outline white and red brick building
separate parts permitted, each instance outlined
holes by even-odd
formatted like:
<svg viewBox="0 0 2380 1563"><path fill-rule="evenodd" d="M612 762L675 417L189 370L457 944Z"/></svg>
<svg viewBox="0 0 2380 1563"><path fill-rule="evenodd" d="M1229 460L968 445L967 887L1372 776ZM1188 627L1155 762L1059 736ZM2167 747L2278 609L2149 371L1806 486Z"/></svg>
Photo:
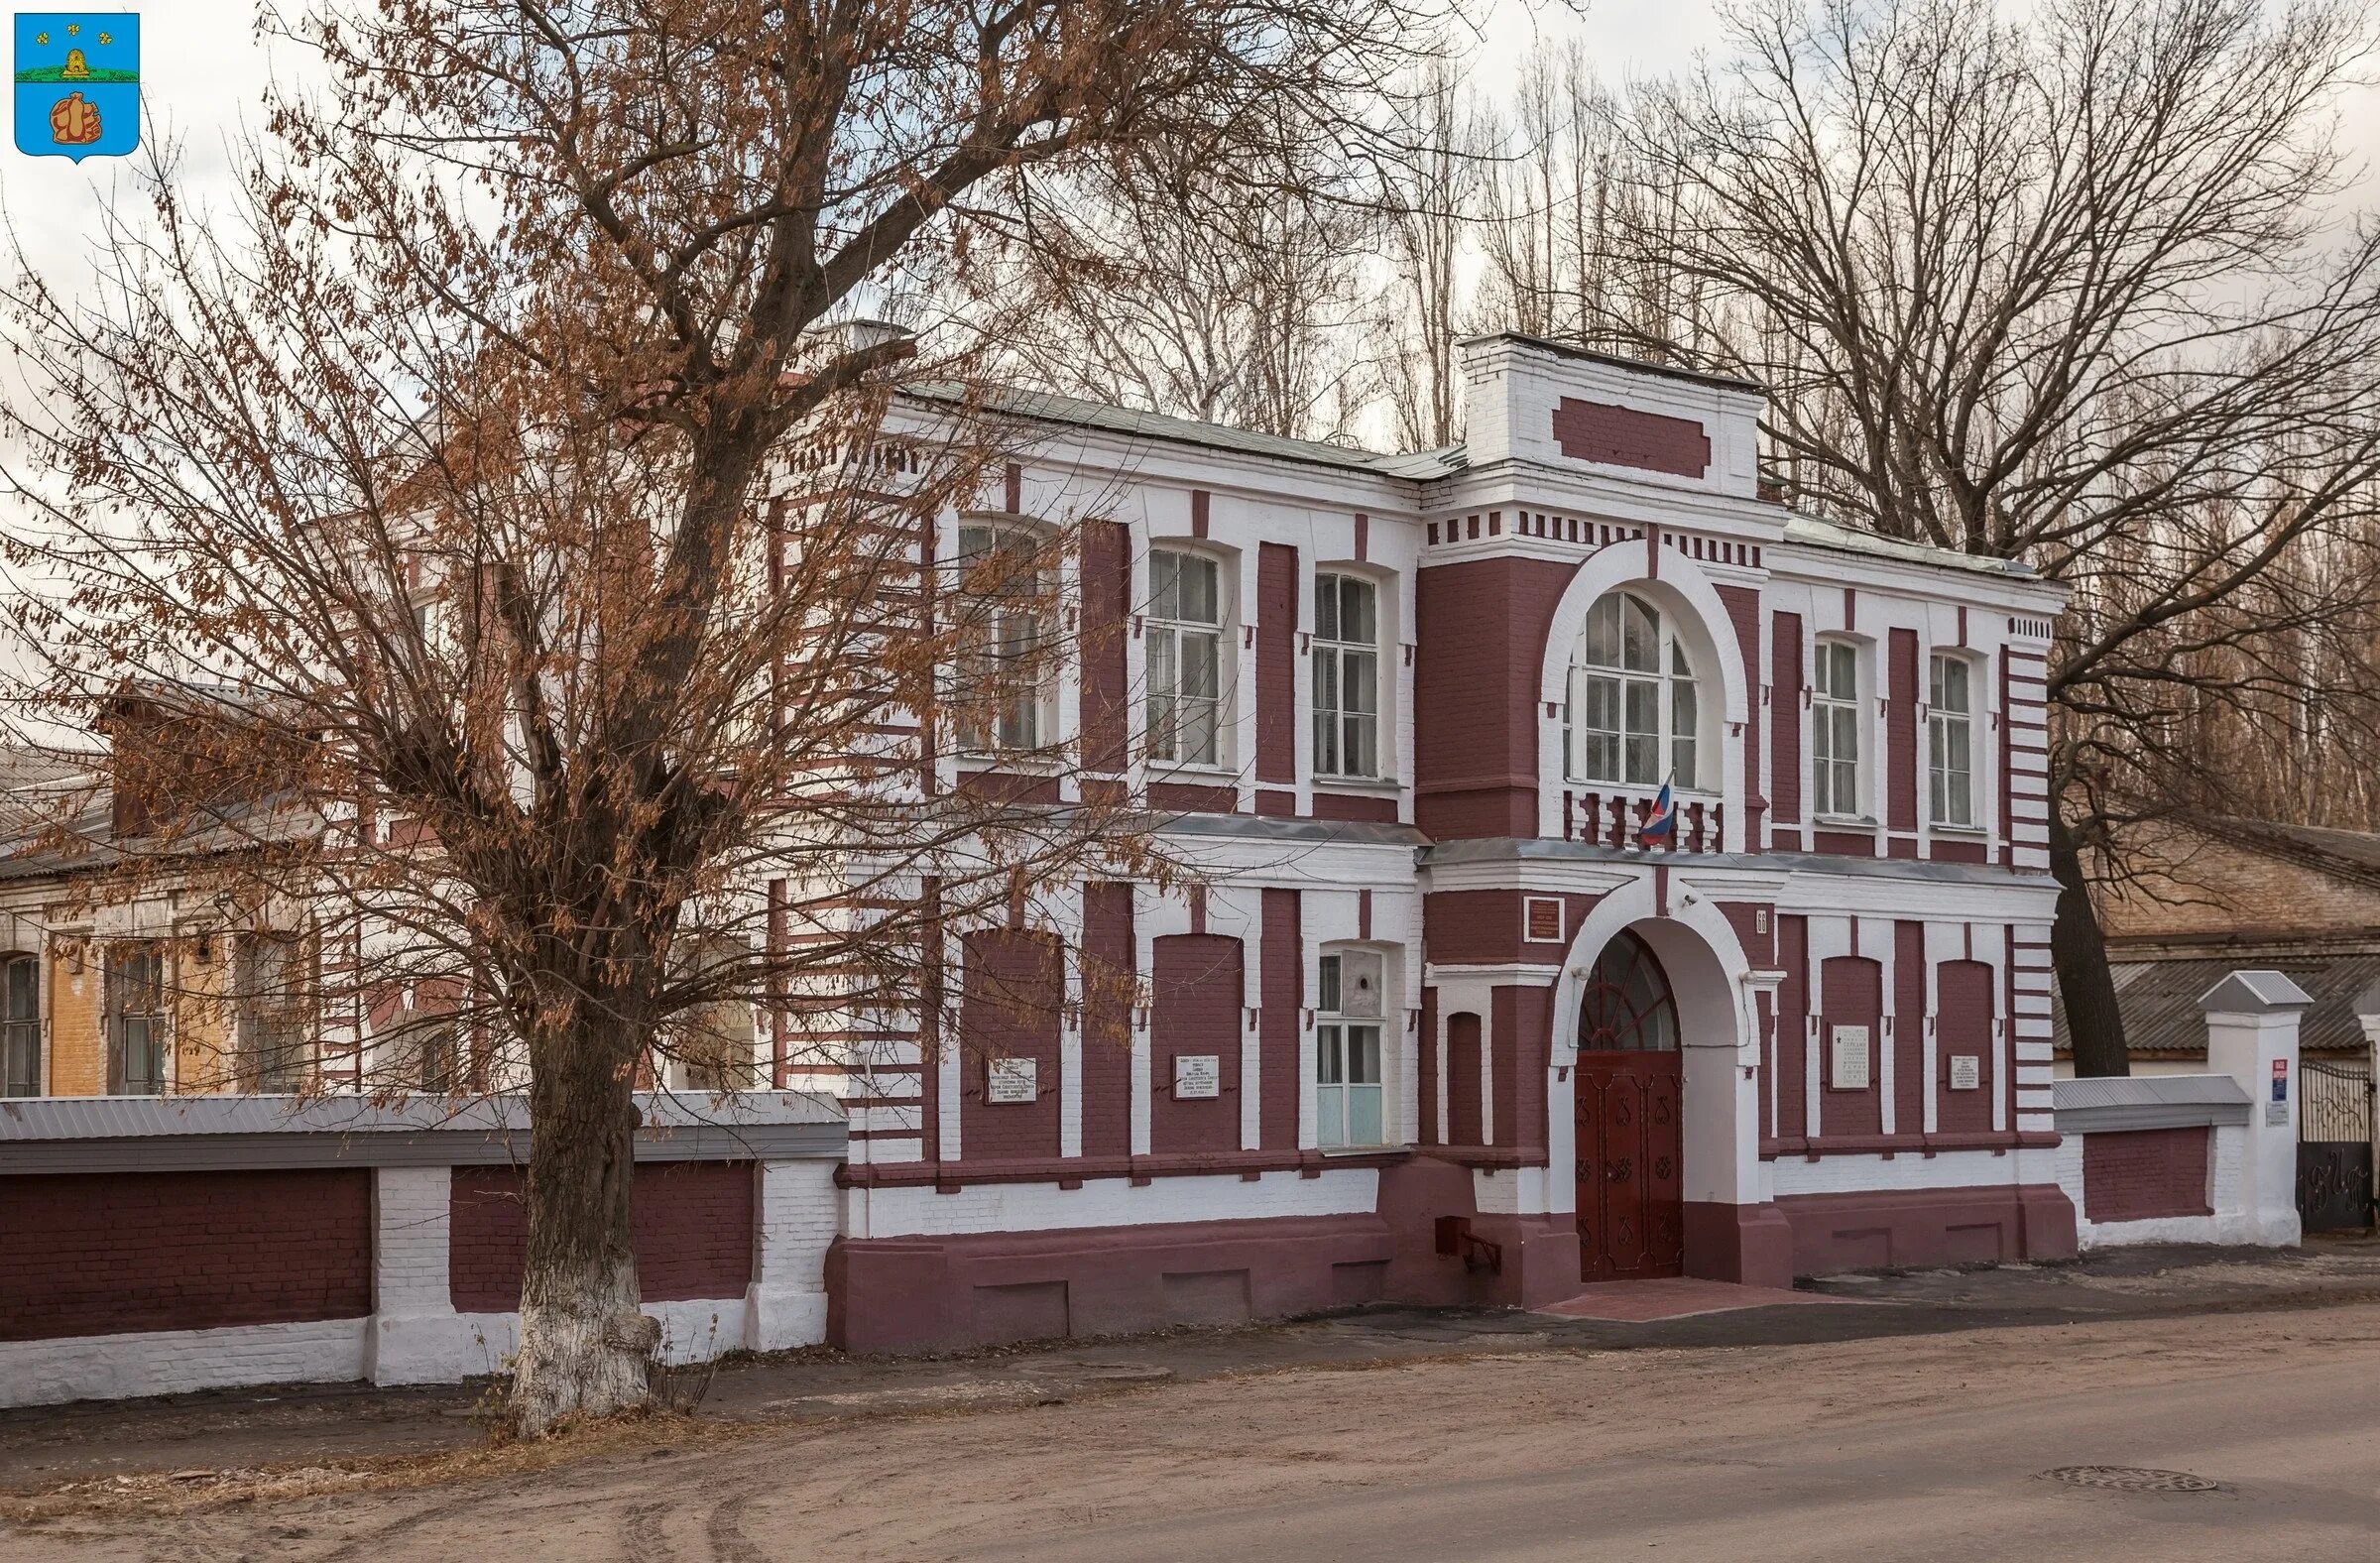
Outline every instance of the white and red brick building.
<svg viewBox="0 0 2380 1563"><path fill-rule="evenodd" d="M1208 888L1167 897L1130 885L1081 886L1052 929L953 929L948 1007L916 1018L918 1038L876 1045L853 1078L843 1233L828 1260L835 1338L857 1348L1072 1333L1388 1298L1546 1301L1602 1276L1674 1272L1765 1282L1857 1265L2071 1255L2076 1227L2053 1161L2042 665L2060 590L2019 568L1833 529L1762 498L1754 466L1759 388L1496 336L1469 344L1466 446L1390 457L1034 398L1010 407L1037 442L1010 473L1005 510L948 528L1079 524L1083 654L1046 698L1054 734L1079 740L1085 772L1047 780L1054 802L1108 787L1181 816L1169 835L1209 867ZM970 995L969 973L1007 994L1047 987L1038 1022ZM1084 970L1132 971L1145 1002L1102 1001ZM1666 781L1675 788L1675 835L1647 841L1639 828ZM945 786L1004 770L993 754L942 758Z"/></svg>
<svg viewBox="0 0 2380 1563"><path fill-rule="evenodd" d="M1026 442L993 508L943 517L935 555L957 558L1003 529L1080 529L1063 583L1080 648L1015 721L1027 749L1068 753L1045 770L998 749L933 756L932 790L992 786L1057 804L1095 795L1145 803L1203 884L1041 887L1056 915L947 928L938 1002L865 1022L818 1053L759 1026L776 1089L831 1099L849 1135L833 1180L762 1167L676 1178L713 1233L761 1222L764 1238L676 1254L653 1298L726 1317L763 1293L723 1340L899 1350L1250 1317L1382 1299L1546 1303L1599 1278L1675 1273L1757 1282L1859 1266L2068 1257L2078 1241L2053 1113L2043 662L2061 590L2020 569L1798 519L1758 490L1755 387L1496 336L1466 346L1468 443L1453 450L1386 456L1034 397L1007 404ZM399 1176L387 1137L300 1155L298 1138L245 1166L361 1165L448 1213L425 1282L365 1240L363 1209L331 1211L352 1252L318 1298L275 1321L373 1311L363 1345L322 1348L415 1378L457 1372L516 1292L497 1157L468 1146ZM57 925L35 874L0 885L25 981L10 989L11 1094L95 1095L125 1072L95 978L108 940L157 930ZM81 1153L27 1144L0 1181L0 1227L58 1225L32 1179ZM209 1087L145 1029L149 1091ZM949 410L920 399L897 418L925 439ZM1667 837L1642 829L1666 782L1676 805ZM163 1151L133 1147L94 1172L145 1170ZM165 1329L175 1310L149 1296L131 1329Z"/></svg>

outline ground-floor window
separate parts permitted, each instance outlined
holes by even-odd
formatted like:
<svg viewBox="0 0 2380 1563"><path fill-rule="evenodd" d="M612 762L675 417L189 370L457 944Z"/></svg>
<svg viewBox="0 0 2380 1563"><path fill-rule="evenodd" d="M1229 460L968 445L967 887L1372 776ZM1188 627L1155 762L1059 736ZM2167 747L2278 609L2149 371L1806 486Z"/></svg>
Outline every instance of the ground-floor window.
<svg viewBox="0 0 2380 1563"><path fill-rule="evenodd" d="M5 1004L0 1025L0 1096L29 1097L41 1094L43 1082L38 967L35 957L27 954L0 958L0 1004Z"/></svg>
<svg viewBox="0 0 2380 1563"><path fill-rule="evenodd" d="M1324 1148L1382 1144L1385 1136L1379 1025L1368 1022L1324 1022L1317 1027L1317 1144Z"/></svg>

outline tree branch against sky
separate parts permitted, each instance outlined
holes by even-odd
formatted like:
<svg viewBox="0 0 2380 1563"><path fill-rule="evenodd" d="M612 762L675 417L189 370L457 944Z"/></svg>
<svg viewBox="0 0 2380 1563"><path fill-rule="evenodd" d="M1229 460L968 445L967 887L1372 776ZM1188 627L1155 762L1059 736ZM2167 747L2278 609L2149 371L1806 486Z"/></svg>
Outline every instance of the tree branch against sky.
<svg viewBox="0 0 2380 1563"><path fill-rule="evenodd" d="M2248 0L2057 0L2016 19L1937 0L1778 0L1737 13L1730 52L1673 82L1644 89L1617 119L1635 191L1613 233L1623 258L1686 279L1667 314L1593 318L1589 338L1756 377L1770 387L1769 458L1795 503L1837 520L1962 551L2025 560L2075 589L2053 658L2053 865L2064 891L2054 948L2083 1072L2122 1072L2122 1031L2082 867L2129 812L2162 806L2192 757L2174 742L2186 712L2260 692L2261 638L2315 630L2362 607L2368 581L2358 550L2380 513L2380 228L2343 223L2334 204L2356 170L2337 151L2335 115L2369 42L2357 7L2317 3L2274 14Z"/></svg>
<svg viewBox="0 0 2380 1563"><path fill-rule="evenodd" d="M915 998L932 980L935 918L1017 901L1086 871L1162 880L1170 868L1130 821L920 789L932 754L985 724L1027 669L986 662L985 626L953 605L1041 598L1060 552L936 559L922 545L941 517L976 505L1008 442L961 395L921 426L902 389L970 381L983 345L947 329L923 339L834 326L885 296L955 290L986 227L1091 159L1162 154L1229 170L1240 146L1341 138L1362 122L1433 25L1421 9L1344 0L1012 0L988 8L850 0L804 9L761 0L474 0L335 8L269 20L323 61L316 92L277 95L235 201L198 210L161 165L153 209L120 213L92 279L55 290L33 269L12 291L23 386L7 408L32 517L13 540L19 568L58 587L19 601L18 622L51 657L41 695L67 718L128 683L203 704L215 679L238 693L203 714L279 735L295 753L277 818L310 810L327 827L294 840L202 800L182 830L250 833L212 872L349 902L348 968L323 967L356 1003L392 981L419 993L426 959L520 1044L531 1100L530 1234L512 1416L525 1434L641 1402L650 1351L628 1227L636 1079L707 1005L765 1002L812 976L840 997L793 1025ZM756 903L754 873L782 880L798 907ZM754 933L790 914L793 935L759 946Z"/></svg>

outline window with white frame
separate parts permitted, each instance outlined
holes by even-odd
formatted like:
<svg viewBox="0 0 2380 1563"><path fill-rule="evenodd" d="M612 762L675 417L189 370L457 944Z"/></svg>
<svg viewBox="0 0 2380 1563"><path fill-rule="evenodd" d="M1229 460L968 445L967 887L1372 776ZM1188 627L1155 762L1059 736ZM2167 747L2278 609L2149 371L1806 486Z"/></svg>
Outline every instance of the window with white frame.
<svg viewBox="0 0 2380 1563"><path fill-rule="evenodd" d="M961 658L962 701L961 747L976 752L1032 750L1053 741L1053 689L1048 620L1050 596L1043 538L1031 528L995 522L970 522L958 528L958 557L969 652Z"/></svg>
<svg viewBox="0 0 2380 1563"><path fill-rule="evenodd" d="M1568 772L1574 780L1630 785L1656 785L1667 780L1685 790L1701 788L1701 707L1698 682L1682 640L1659 609L1630 593L1613 592L1595 602L1573 656L1567 703Z"/></svg>
<svg viewBox="0 0 2380 1563"><path fill-rule="evenodd" d="M1860 685L1859 647L1850 641L1823 639L1816 646L1816 673L1813 690L1813 795L1815 811L1822 815L1853 816L1861 813L1861 740L1863 709Z"/></svg>
<svg viewBox="0 0 2380 1563"><path fill-rule="evenodd" d="M1928 719L1931 819L1938 826L1972 827L1975 822L1973 744L1974 712L1972 666L1965 657L1938 653L1931 658Z"/></svg>
<svg viewBox="0 0 2380 1563"><path fill-rule="evenodd" d="M1222 564L1214 557L1185 550L1155 549L1150 554L1150 603L1145 627L1148 758L1161 763L1214 766L1222 763L1225 647Z"/></svg>
<svg viewBox="0 0 2380 1563"><path fill-rule="evenodd" d="M1324 572L1316 576L1315 639L1312 650L1314 722L1313 767L1318 776L1358 779L1372 779L1380 774L1378 737L1379 673L1377 588L1372 581L1359 576Z"/></svg>
<svg viewBox="0 0 2380 1563"><path fill-rule="evenodd" d="M1355 951L1321 957L1316 1035L1316 1145L1326 1149L1384 1144L1386 1130L1380 1015L1381 958L1377 953Z"/></svg>

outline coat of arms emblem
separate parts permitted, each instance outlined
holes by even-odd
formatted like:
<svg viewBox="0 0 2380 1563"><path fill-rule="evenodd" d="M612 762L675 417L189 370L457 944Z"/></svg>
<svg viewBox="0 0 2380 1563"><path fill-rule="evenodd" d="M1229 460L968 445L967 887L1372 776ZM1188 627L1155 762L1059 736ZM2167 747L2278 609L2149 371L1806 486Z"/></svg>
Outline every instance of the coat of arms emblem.
<svg viewBox="0 0 2380 1563"><path fill-rule="evenodd" d="M62 156L78 161L89 155L129 155L139 143L139 18L133 13L20 13L15 20L16 144L23 153Z"/></svg>

